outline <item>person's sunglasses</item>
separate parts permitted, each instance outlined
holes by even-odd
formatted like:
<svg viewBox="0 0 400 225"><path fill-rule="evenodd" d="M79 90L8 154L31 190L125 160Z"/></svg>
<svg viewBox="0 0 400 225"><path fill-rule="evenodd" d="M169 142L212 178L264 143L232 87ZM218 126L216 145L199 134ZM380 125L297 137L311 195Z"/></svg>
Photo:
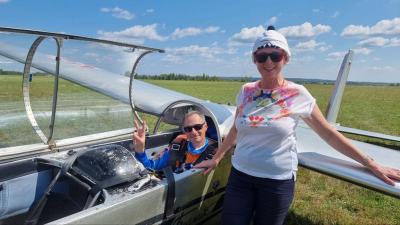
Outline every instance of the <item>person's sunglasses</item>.
<svg viewBox="0 0 400 225"><path fill-rule="evenodd" d="M206 123L201 123L203 124L196 124L191 126L187 126L183 127L183 131L189 133L187 132L191 132L193 128L194 129L197 131L201 130L203 127L203 125Z"/></svg>
<svg viewBox="0 0 400 225"><path fill-rule="evenodd" d="M269 57L272 61L276 63L281 61L283 59L284 55L284 53L275 51L271 53L260 53L254 54L254 56L255 60L259 63L265 63L268 58Z"/></svg>

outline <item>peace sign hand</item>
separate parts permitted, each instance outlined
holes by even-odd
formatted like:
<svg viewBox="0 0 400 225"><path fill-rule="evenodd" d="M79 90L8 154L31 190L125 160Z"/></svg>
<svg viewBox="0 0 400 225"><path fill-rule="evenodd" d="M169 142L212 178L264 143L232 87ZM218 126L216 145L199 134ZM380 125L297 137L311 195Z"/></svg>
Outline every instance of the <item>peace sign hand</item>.
<svg viewBox="0 0 400 225"><path fill-rule="evenodd" d="M133 133L132 140L133 140L134 148L135 152L139 152L140 153L144 152L145 145L145 141L146 137L145 138L146 133L146 129L147 125L145 121L144 121L142 126L139 125L136 119L134 122L135 129Z"/></svg>

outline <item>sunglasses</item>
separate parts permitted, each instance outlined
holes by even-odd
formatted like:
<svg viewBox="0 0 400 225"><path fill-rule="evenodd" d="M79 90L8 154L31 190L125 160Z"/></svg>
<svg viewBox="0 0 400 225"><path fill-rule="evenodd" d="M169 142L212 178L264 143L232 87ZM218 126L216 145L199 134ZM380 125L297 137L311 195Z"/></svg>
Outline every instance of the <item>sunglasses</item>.
<svg viewBox="0 0 400 225"><path fill-rule="evenodd" d="M203 124L196 124L192 126L187 126L183 127L183 131L189 133L187 132L191 132L193 128L194 129L197 131L201 130L203 127L203 125L206 123L201 123Z"/></svg>
<svg viewBox="0 0 400 225"><path fill-rule="evenodd" d="M273 61L271 62L275 62L275 63L279 62L283 59L284 55L284 53L276 51L275 51L271 53L262 53L254 54L254 56L255 60L259 63L265 63L267 61L268 57Z"/></svg>

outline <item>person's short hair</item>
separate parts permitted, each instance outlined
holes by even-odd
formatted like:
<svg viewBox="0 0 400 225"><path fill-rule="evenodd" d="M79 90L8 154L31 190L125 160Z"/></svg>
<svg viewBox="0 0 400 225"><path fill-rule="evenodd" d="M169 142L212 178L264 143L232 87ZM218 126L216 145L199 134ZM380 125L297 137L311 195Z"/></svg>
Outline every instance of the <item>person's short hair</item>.
<svg viewBox="0 0 400 225"><path fill-rule="evenodd" d="M182 124L184 124L185 120L189 117L193 115L197 115L201 118L202 122L206 122L205 116L202 112L195 110L194 111L190 111L187 113L185 115L182 121Z"/></svg>

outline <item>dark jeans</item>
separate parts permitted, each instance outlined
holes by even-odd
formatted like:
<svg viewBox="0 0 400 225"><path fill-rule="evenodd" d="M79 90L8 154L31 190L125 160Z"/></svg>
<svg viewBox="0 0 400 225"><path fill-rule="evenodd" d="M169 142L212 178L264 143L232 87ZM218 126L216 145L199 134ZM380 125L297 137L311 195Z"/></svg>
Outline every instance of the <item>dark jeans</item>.
<svg viewBox="0 0 400 225"><path fill-rule="evenodd" d="M294 194L295 182L293 178L288 180L279 180L264 178L260 178L251 176L239 171L232 167L232 170L229 178L224 200L222 212L222 224L227 225L248 225L253 217L254 216L253 224L256 225L264 224L279 225L283 223L293 199Z"/></svg>

